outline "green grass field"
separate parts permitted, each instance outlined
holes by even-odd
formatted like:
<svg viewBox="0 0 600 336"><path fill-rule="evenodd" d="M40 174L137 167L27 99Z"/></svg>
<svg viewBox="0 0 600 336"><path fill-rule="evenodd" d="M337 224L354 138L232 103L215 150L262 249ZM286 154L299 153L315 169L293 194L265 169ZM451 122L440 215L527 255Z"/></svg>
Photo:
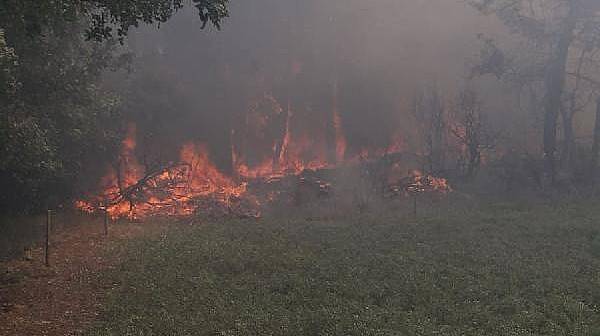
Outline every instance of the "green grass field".
<svg viewBox="0 0 600 336"><path fill-rule="evenodd" d="M341 216L334 219L263 219L259 221L233 221L175 228L160 239L131 242L130 259L118 269L104 276L104 280L115 285L99 321L89 335L592 335L600 335L600 206L588 205L525 206L499 205L451 211L414 220L391 212Z"/></svg>

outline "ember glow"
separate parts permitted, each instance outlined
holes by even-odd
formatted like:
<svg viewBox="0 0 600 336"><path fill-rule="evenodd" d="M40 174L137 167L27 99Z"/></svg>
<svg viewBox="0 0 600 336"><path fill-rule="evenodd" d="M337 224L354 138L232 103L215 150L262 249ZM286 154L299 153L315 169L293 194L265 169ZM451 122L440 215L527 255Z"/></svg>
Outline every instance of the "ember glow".
<svg viewBox="0 0 600 336"><path fill-rule="evenodd" d="M425 175L420 171L413 171L409 179L410 183L405 187L408 192L414 193L435 192L444 194L452 191L452 190L446 179L432 176L430 175Z"/></svg>
<svg viewBox="0 0 600 336"><path fill-rule="evenodd" d="M347 156L347 142L340 114L334 101L330 124L335 143L328 144L326 130L319 134L305 132L294 123L296 115L287 107L286 112L272 95L265 95L261 100L250 105L244 130L231 130L231 160L234 174L225 174L212 160L207 146L192 142L184 144L180 151L179 161L155 171L149 171L138 162L135 153L137 145L135 125L130 125L122 142L120 155L116 166L110 168L100 184L101 192L85 200L76 200L75 207L86 212L94 212L105 209L112 218L142 219L151 216L189 216L201 211L208 211L207 206L231 211L242 199L249 200L258 207L260 202L248 189L248 183L258 180L269 182L287 176L301 175L304 171L332 170L342 165L359 166L369 162L375 162L386 156L400 153L405 150L404 139L399 133L390 138L388 146L380 149L361 149L353 156ZM446 193L452 190L445 179L413 172L409 178L406 190L410 192L431 192ZM240 149L235 140L239 133L247 136L241 141L258 141L266 148L262 162L252 165L248 161L249 154ZM280 137L269 138L266 134L274 120L284 120ZM321 193L328 193L333 188L328 182L318 181L327 188L320 188ZM271 114L265 115L260 113L261 106L267 106ZM265 201L274 201L276 192L271 191ZM306 178L300 176L298 184L306 183ZM333 147L333 160L327 155Z"/></svg>
<svg viewBox="0 0 600 336"><path fill-rule="evenodd" d="M246 191L246 183L237 183L219 171L210 159L208 151L205 146L189 143L183 146L180 153L180 162L157 172L145 172L132 154L135 149L135 127L131 126L126 138L122 143L122 149L118 173L112 168L102 181L103 191L99 196L93 197L91 201L80 200L75 203L76 207L85 212L94 212L99 209L105 209L112 218L126 217L132 219L136 219L154 215L171 215L184 216L193 214L197 210L196 201L201 198L210 198L228 207L232 199L241 197Z"/></svg>

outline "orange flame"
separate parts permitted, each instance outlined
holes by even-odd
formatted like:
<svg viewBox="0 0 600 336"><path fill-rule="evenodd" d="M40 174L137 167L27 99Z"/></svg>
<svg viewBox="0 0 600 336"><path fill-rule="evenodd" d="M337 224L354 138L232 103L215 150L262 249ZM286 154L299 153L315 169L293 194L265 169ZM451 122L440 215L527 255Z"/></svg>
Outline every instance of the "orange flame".
<svg viewBox="0 0 600 336"><path fill-rule="evenodd" d="M445 194L453 191L448 182L445 178L436 177L431 175L425 175L420 171L416 170L411 173L410 179L413 181L407 187L407 191L414 193L429 192L435 192Z"/></svg>
<svg viewBox="0 0 600 336"><path fill-rule="evenodd" d="M347 141L344 133L342 127L341 118L338 111L337 106L334 110L333 119L333 123L335 132L336 148L336 162L343 162L345 158L345 154L347 149Z"/></svg>
<svg viewBox="0 0 600 336"><path fill-rule="evenodd" d="M156 172L149 172L136 160L136 125L129 125L125 138L122 142L118 165L110 168L101 182L102 193L88 201L80 200L74 204L80 210L90 213L104 208L112 218L125 217L134 219L157 215L171 215L186 216L202 210L198 200L207 199L231 210L232 200L255 198L247 192L247 180L262 178L269 179L286 175L298 175L307 169L314 170L325 168L333 168L340 164L349 164L378 159L386 155L402 152L406 148L403 136L399 132L392 136L387 147L377 149L361 148L354 157L348 157L348 144L343 130L341 116L337 106L337 92L334 96L331 124L327 123L329 129L315 128L305 132L297 121L289 103L285 115L280 105L272 95L266 94L261 101L250 106L251 112L245 118L259 118L255 120L246 120L246 128L249 124L259 130L273 129L274 122L281 122L282 132L279 139L270 139L267 132L257 138L264 150L272 140L271 153L264 153L262 162L251 166L246 159L247 153L240 152L236 146L236 130L231 130L231 162L235 176L229 176L218 169L211 159L207 146L190 142L182 146L178 163ZM412 184L416 192L424 191L449 192L451 188L445 179L427 176L415 171ZM332 152L327 140L335 131L335 162L330 162ZM261 106L265 106L271 114L267 116L261 114ZM245 137L247 132L239 132Z"/></svg>
<svg viewBox="0 0 600 336"><path fill-rule="evenodd" d="M120 174L116 174L112 168L103 179L104 191L94 201L76 201L75 206L79 209L86 212L92 212L98 209L105 209L112 218L125 217L133 219L141 218L153 215L190 215L198 209L194 204L194 200L200 197L211 197L225 206L229 206L230 200L235 197L241 197L246 191L246 183L236 184L231 178L220 172L212 162L205 146L191 143L184 145L180 154L180 164L153 175L145 176L134 155L135 145L134 131L129 131L122 145Z"/></svg>

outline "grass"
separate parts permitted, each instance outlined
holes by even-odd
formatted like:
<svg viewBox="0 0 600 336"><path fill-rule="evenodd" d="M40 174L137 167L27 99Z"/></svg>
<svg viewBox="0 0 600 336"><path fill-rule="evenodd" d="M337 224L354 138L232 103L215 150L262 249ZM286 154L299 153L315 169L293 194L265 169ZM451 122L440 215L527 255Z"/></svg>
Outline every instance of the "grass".
<svg viewBox="0 0 600 336"><path fill-rule="evenodd" d="M230 221L175 229L158 240L132 242L130 259L105 278L115 285L99 321L87 335L589 335L600 336L600 206L584 204L534 207L507 205L487 206L472 210L464 209L414 220L387 212L319 220L266 218L258 222Z"/></svg>
<svg viewBox="0 0 600 336"><path fill-rule="evenodd" d="M46 228L46 213L31 215L4 215L0 216L0 261L5 261L19 258L23 256L24 250L42 246L45 240ZM99 219L76 211L60 209L59 211L53 211L51 219L51 239L54 240L63 233L68 232L73 228L82 225L98 225Z"/></svg>
<svg viewBox="0 0 600 336"><path fill-rule="evenodd" d="M40 215L36 216L0 216L0 261L9 260L23 256L24 249L28 248L40 243L43 239L45 226L45 216Z"/></svg>

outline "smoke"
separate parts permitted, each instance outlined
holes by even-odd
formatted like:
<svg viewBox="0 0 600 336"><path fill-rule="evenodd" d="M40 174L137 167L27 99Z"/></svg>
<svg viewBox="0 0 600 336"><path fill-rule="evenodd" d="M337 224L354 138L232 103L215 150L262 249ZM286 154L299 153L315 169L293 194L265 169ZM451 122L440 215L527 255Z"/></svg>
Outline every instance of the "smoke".
<svg viewBox="0 0 600 336"><path fill-rule="evenodd" d="M435 83L449 100L464 82L468 59L476 57L481 46L476 36L482 32L492 33L494 24L459 0L377 0L368 2L355 0L317 0L297 1L258 0L231 2L231 16L220 31L213 30L202 31L193 8L188 8L158 30L154 27L144 27L132 33L130 47L136 56L131 88L128 93L129 108L145 138L140 140L140 147L158 160L168 160L184 142L197 141L207 145L216 164L226 171L233 171L230 148L249 139L233 139L232 130L238 135L248 128L246 120L251 106L267 95L273 98L281 108L282 114L293 113L293 129L316 141L327 142L327 124L331 122L334 108L338 109L342 128L347 139L347 154L352 155L366 149L385 148L397 134L403 134L407 143L414 143L413 96L423 86ZM277 127L284 128L285 117L271 117ZM259 162L264 158L254 152L249 160ZM265 108L261 113L274 114L274 109Z"/></svg>

